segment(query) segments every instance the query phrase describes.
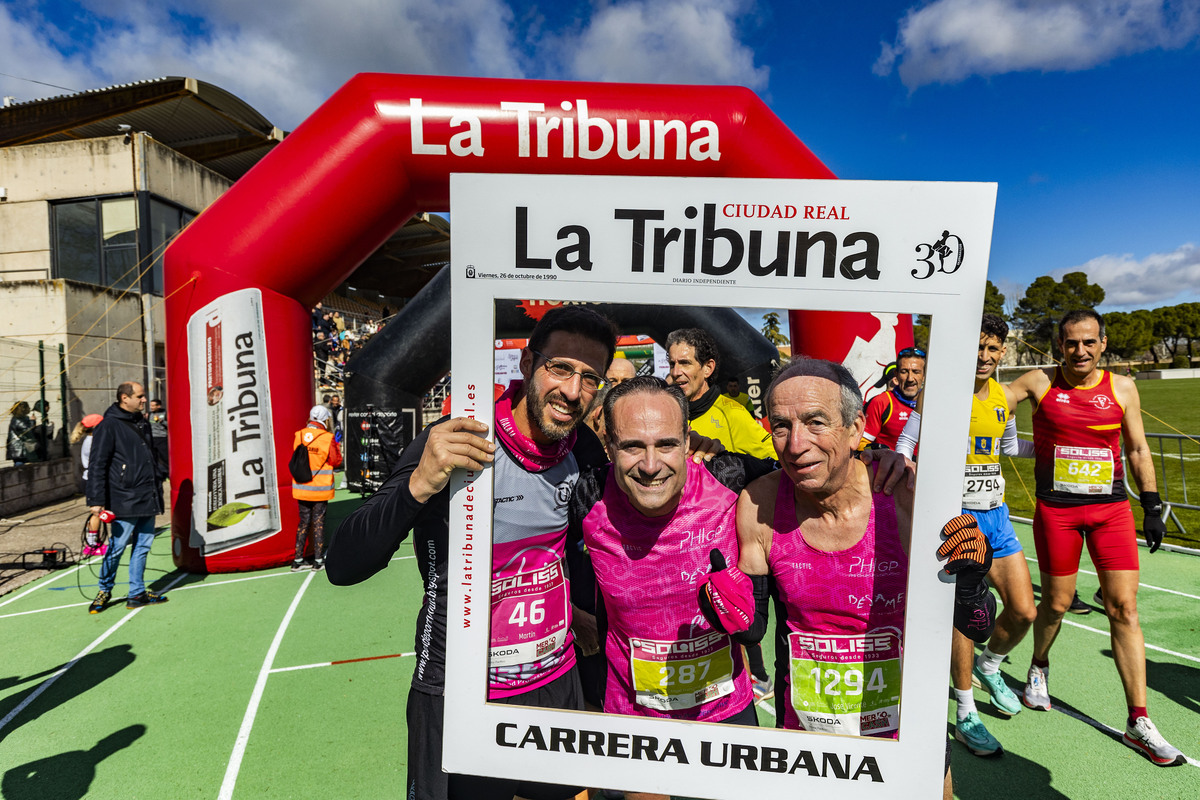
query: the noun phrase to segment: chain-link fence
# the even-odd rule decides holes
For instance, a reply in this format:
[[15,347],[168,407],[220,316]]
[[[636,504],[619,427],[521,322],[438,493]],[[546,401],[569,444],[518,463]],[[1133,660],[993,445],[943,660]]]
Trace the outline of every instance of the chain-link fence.
[[8,417],[3,467],[69,457],[65,369],[65,357],[62,346],[0,337],[0,408],[8,410]]

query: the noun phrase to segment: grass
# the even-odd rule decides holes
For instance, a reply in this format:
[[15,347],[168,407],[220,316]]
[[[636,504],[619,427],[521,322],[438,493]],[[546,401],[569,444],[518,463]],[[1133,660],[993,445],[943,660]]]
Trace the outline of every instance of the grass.
[[[1186,497],[1191,504],[1200,505],[1200,403],[1195,402],[1200,387],[1200,379],[1144,380],[1137,383],[1142,405],[1144,426],[1148,434],[1183,434],[1191,438],[1180,440],[1161,440],[1150,437],[1148,441],[1154,454],[1160,494],[1166,502],[1184,502]],[[1001,463],[1006,483],[1006,501],[1015,516],[1032,517],[1034,508],[1033,460],[1004,458]],[[1168,521],[1167,542],[1190,547],[1200,547],[1200,511],[1175,508],[1175,513],[1186,532],[1180,531],[1176,521]],[[1031,405],[1023,402],[1017,410],[1018,428],[1026,439],[1032,435]],[[1135,501],[1133,508],[1136,522],[1140,530],[1142,519],[1140,508]],[[1190,492],[1185,494],[1185,480]]]

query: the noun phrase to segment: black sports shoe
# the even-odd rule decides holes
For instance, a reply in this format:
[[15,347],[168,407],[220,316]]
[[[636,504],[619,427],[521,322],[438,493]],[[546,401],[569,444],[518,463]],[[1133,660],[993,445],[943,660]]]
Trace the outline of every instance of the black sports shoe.
[[95,598],[89,606],[88,610],[90,614],[94,614],[102,612],[107,606],[111,598],[110,592],[101,590],[97,594]]
[[1069,612],[1074,614],[1081,615],[1091,614],[1093,608],[1082,601],[1076,592],[1073,597],[1072,602],[1068,609]]
[[165,603],[170,599],[167,596],[147,590],[140,594],[135,596],[127,597],[126,609],[134,609],[156,604]]

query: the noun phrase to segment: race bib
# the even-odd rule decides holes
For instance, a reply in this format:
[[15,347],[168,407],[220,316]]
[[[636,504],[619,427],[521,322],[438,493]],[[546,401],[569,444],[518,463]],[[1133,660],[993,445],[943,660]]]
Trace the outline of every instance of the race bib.
[[1005,483],[999,463],[987,463],[985,464],[967,464],[965,470],[962,503],[963,508],[973,510],[990,510],[998,507],[1003,503]]
[[733,672],[734,667],[729,636],[715,632],[693,639],[666,641],[630,638],[632,680],[637,704],[660,711],[671,711],[691,708],[730,694],[734,691]]
[[895,630],[876,630],[863,635],[828,635],[794,632],[788,635],[791,684],[791,704],[805,730],[856,735],[874,735],[897,730],[901,681],[901,639]]
[[490,667],[504,667],[536,662],[565,645],[569,621],[569,597],[561,559],[534,570],[519,572],[492,582]]
[[1086,495],[1102,495],[1111,493],[1114,473],[1113,455],[1111,449],[1103,448],[1056,446],[1054,454],[1053,489],[1057,491]]

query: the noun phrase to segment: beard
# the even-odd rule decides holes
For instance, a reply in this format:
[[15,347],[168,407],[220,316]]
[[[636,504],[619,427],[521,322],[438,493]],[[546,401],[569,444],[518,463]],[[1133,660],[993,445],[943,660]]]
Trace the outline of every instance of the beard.
[[[534,380],[526,393],[526,401],[531,421],[550,442],[558,442],[568,436],[580,423],[591,405],[586,406],[580,401],[569,401],[556,391],[543,397],[540,381]],[[573,418],[568,422],[562,423],[548,417],[547,407],[551,401],[560,406],[568,409]]]

